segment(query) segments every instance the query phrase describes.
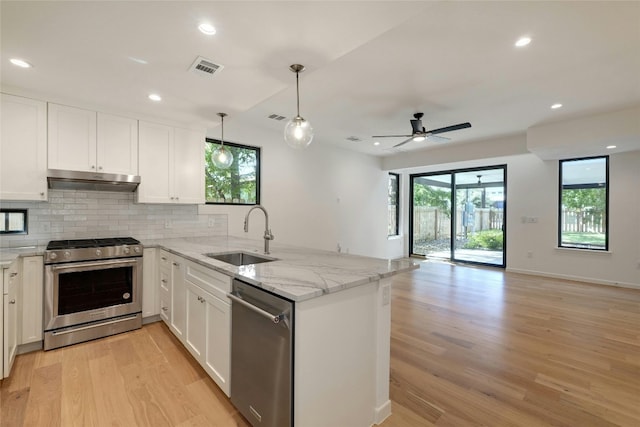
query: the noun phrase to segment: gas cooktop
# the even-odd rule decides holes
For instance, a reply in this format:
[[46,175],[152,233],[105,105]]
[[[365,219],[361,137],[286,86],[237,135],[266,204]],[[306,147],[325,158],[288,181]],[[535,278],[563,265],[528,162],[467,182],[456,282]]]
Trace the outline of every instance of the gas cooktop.
[[74,249],[83,248],[90,248],[114,246],[127,245],[137,245],[141,242],[131,237],[118,237],[116,238],[83,239],[71,240],[62,240],[50,241],[47,246],[46,250]]

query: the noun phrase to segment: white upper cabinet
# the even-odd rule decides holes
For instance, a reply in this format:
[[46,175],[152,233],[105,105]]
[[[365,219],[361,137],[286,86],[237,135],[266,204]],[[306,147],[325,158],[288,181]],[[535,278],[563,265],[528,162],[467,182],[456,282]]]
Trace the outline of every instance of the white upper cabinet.
[[204,203],[204,145],[205,137],[204,132],[178,128],[159,124],[139,121],[139,170],[142,182],[138,188],[138,203],[167,203],[200,204]]
[[1,101],[0,177],[0,200],[28,200],[45,201],[47,197],[47,128],[46,102],[5,94],[1,94]]
[[73,107],[48,103],[48,158],[49,168],[54,169],[138,175],[137,163],[138,143],[138,124],[137,120]]
[[98,171],[120,174],[131,175],[138,175],[138,121],[135,119],[101,113],[97,113],[97,159]]

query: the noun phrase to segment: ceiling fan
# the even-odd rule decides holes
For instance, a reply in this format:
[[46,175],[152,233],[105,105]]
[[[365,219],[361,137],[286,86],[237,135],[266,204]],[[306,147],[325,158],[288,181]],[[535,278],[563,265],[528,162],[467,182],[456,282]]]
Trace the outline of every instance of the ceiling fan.
[[403,137],[407,139],[395,145],[394,148],[401,146],[411,141],[422,141],[426,139],[445,141],[449,140],[449,138],[438,136],[437,134],[461,129],[470,128],[471,124],[467,122],[427,131],[422,124],[423,113],[414,113],[414,119],[410,121],[413,131],[411,135],[382,135],[372,136],[373,138],[394,137]]

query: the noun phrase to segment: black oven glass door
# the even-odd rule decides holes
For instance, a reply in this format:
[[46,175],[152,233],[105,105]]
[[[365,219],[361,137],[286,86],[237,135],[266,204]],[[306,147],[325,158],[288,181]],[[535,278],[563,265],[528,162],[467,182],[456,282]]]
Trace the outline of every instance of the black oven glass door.
[[58,315],[63,315],[113,306],[120,304],[131,303],[133,294],[133,278],[134,268],[129,266],[62,273],[58,275]]

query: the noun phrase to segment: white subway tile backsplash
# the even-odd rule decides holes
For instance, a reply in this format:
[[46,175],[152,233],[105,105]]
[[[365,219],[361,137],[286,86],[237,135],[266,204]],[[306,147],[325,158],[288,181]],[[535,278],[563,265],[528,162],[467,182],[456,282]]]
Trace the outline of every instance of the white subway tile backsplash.
[[[79,192],[72,190],[49,190],[48,202],[14,202],[0,201],[0,205],[4,208],[28,209],[29,235],[0,235],[0,247],[13,247],[33,245],[44,245],[51,240],[85,238],[130,236],[141,240],[177,237],[216,236],[227,236],[227,214],[198,215],[197,205],[187,205],[135,204],[133,193],[87,192]],[[167,220],[172,227],[164,228]],[[213,221],[208,220],[213,216]]]

